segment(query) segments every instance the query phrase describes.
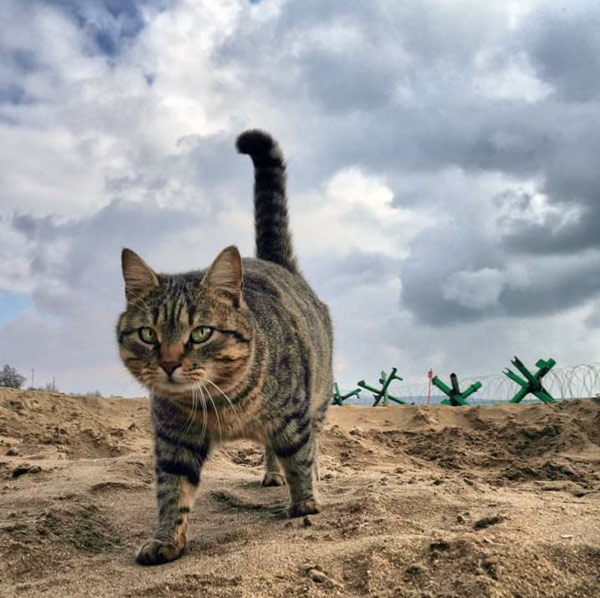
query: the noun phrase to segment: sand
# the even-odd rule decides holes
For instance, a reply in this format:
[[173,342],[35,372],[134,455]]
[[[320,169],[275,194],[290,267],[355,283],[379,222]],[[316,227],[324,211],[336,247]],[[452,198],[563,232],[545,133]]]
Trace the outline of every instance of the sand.
[[91,398],[41,392],[0,389],[0,597],[127,597],[293,597],[350,596],[426,598],[600,598],[600,401],[590,400],[571,401],[550,406],[541,404],[467,408],[435,407],[333,407],[323,436],[320,490],[323,514],[289,521],[284,516],[286,488],[260,488],[262,452],[250,443],[234,443],[215,453],[205,470],[188,537],[188,550],[180,561],[148,569],[134,564],[133,552],[154,527],[156,512],[153,489],[151,446],[147,400]]

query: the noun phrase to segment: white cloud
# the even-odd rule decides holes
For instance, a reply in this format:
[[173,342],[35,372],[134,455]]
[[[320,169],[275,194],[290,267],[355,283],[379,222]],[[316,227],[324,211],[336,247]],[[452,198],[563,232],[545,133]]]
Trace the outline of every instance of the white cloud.
[[445,299],[455,302],[464,307],[472,309],[479,310],[497,305],[501,293],[505,285],[505,277],[503,273],[495,269],[489,268],[483,268],[476,271],[461,271],[454,273],[443,283],[442,294]]
[[406,255],[407,245],[423,227],[420,216],[416,211],[393,206],[394,193],[379,177],[364,174],[359,168],[353,167],[335,173],[325,184],[321,193],[314,193],[298,198],[295,213],[294,228],[300,252],[308,254],[332,251],[343,255],[357,249],[369,252],[380,252],[399,259]]

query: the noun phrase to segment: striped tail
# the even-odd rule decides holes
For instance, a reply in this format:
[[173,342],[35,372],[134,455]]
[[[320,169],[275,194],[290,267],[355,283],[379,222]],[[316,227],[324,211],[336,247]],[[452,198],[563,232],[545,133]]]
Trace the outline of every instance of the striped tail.
[[276,263],[293,272],[297,272],[297,265],[293,250],[291,234],[289,228],[286,192],[286,165],[279,145],[268,133],[258,130],[248,130],[239,136],[236,143],[237,150],[241,153],[250,155],[254,165],[255,184],[254,189],[254,201],[256,252],[258,258]]

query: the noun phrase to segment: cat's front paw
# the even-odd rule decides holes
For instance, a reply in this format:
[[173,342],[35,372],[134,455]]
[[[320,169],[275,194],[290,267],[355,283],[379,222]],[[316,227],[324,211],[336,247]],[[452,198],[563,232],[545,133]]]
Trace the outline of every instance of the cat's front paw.
[[135,557],[137,562],[142,565],[157,565],[166,563],[174,560],[180,557],[183,551],[183,546],[178,548],[174,543],[164,541],[157,539],[151,539],[143,544],[138,550]]
[[304,516],[314,514],[320,514],[321,508],[318,502],[314,499],[310,499],[298,503],[292,504],[288,511],[288,516],[291,518]]
[[261,483],[262,486],[267,487],[282,486],[286,484],[285,478],[281,473],[275,472],[266,472]]

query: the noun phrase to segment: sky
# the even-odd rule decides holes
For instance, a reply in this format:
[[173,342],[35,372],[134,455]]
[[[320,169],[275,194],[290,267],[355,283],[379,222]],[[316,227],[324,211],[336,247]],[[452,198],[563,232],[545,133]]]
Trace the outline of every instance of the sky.
[[42,384],[54,378],[60,390],[133,396],[144,393],[120,364],[114,328],[125,301],[120,266],[121,247],[131,247],[159,272],[180,272],[207,266],[223,247],[235,243],[245,256],[253,254],[252,171],[250,160],[235,153],[234,138],[246,128],[263,128],[278,138],[288,162],[290,214],[296,250],[304,274],[331,310],[335,329],[335,378],[346,388],[394,366],[407,381],[422,381],[430,367],[442,377],[499,373],[515,354],[528,364],[552,356],[560,365],[600,362],[600,8],[594,0],[415,1],[343,2],[264,0],[4,0],[0,32],[0,329],[0,359]]

